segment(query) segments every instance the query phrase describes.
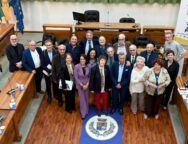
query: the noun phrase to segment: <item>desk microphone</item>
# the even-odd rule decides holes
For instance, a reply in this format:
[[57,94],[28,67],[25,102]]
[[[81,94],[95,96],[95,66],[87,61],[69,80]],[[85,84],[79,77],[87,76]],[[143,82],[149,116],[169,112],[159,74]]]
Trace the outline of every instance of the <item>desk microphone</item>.
[[10,81],[10,78],[8,78],[9,85],[10,89],[7,93],[9,95],[13,94],[13,92],[14,94],[17,89],[18,88],[12,88]]

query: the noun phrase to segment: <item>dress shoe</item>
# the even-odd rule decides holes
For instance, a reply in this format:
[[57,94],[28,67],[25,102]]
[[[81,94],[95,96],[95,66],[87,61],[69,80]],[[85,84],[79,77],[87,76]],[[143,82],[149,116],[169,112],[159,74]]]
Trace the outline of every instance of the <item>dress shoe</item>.
[[111,109],[110,113],[112,116],[113,112],[114,114],[116,110],[115,109]]
[[123,115],[123,109],[119,109],[119,114],[122,115]]
[[101,114],[101,111],[99,110],[98,109],[97,114],[100,118]]

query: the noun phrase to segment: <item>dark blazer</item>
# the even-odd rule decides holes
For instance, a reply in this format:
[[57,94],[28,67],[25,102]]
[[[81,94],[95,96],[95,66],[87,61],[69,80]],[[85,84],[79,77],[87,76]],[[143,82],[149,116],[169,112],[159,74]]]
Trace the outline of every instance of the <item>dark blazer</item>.
[[[98,64],[91,69],[90,82],[90,87],[89,85],[90,91],[92,91],[97,92],[95,93],[101,92],[101,76],[99,68],[99,65]],[[107,91],[108,91],[109,87],[110,89],[111,84],[111,80],[109,67],[108,67],[106,64],[104,68],[105,78],[105,86],[104,90]]]
[[150,67],[149,68],[153,67],[152,61],[157,58],[158,58],[157,54],[153,51],[152,51],[150,56],[147,62],[147,51],[142,51],[144,52],[141,52],[140,56],[144,57],[145,58],[145,62],[146,66]]
[[[62,88],[65,89],[66,89],[65,79],[66,80],[71,80],[70,77],[67,66],[66,67],[66,63],[64,67],[61,67],[61,70],[59,71],[61,71],[59,75],[59,77],[62,81]],[[74,73],[74,67],[72,64],[72,69]],[[73,76],[74,76],[74,75],[73,74]]]
[[77,45],[74,49],[71,44],[67,44],[66,47],[66,52],[70,53],[72,55],[73,61],[73,62],[75,65],[79,63],[80,61],[81,47],[80,45]]
[[135,58],[135,59],[134,63],[131,63],[131,55],[127,55],[126,57],[126,61],[129,61],[131,64],[131,68],[133,68],[136,61],[136,59],[138,55],[136,53]]
[[[112,64],[116,61],[118,61],[118,56],[115,52],[113,57],[114,61],[112,63]],[[106,63],[109,67],[111,71],[111,68],[108,63],[108,58],[109,60],[108,54],[107,57]]]
[[60,76],[61,72],[61,69],[65,67],[65,61],[64,56],[63,58],[60,54],[56,54],[53,58],[52,63],[52,78],[55,83],[58,83],[59,81]]
[[[81,54],[85,54],[85,49],[87,41],[87,39],[83,39],[85,40],[82,40],[79,44],[81,48]],[[93,46],[94,48],[99,44],[97,40],[95,39],[93,39]]]
[[[122,78],[120,83],[123,88],[130,86],[128,85],[130,80],[131,72],[131,68],[130,66],[126,66],[126,63],[124,66]],[[119,62],[114,62],[111,69],[111,78],[113,86],[114,87],[118,84],[118,80],[119,66]]]
[[104,48],[99,47],[101,46],[100,45],[96,45],[95,48],[97,52],[97,57],[99,57],[101,55],[107,56],[107,54],[106,49],[110,46],[107,44],[106,43]]
[[177,61],[174,60],[172,64],[168,67],[168,60],[165,60],[164,62],[164,66],[167,70],[170,76],[171,80],[171,81],[175,83],[176,78],[178,74],[179,69],[179,65]]
[[23,54],[24,50],[24,48],[23,44],[18,43],[17,45],[18,51],[18,56],[16,53],[13,46],[10,44],[6,47],[6,54],[9,61],[9,71],[11,72],[13,72],[20,69],[17,67],[16,68],[16,63],[21,61],[22,59]]
[[[27,70],[25,71],[32,72],[33,69],[34,71],[35,67],[34,62],[32,57],[31,54],[30,49],[26,49],[23,54],[22,63],[24,67],[24,68]],[[41,59],[42,52],[41,48],[37,47],[36,49],[39,55],[41,61]]]
[[[51,72],[51,70],[47,68],[48,64],[52,65],[52,61],[51,63],[50,59],[48,55],[48,51],[46,50],[45,49],[42,53],[41,58],[41,64],[44,71],[45,69],[46,73],[47,71],[49,75]],[[53,60],[53,56],[56,55],[56,50],[54,49],[52,49],[52,58]]]

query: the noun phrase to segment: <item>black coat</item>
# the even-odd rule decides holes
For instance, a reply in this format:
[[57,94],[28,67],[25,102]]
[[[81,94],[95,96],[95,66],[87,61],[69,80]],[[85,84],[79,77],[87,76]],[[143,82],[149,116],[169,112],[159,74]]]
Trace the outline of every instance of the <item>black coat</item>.
[[[41,59],[41,64],[43,68],[43,70],[44,70],[49,73],[52,73],[50,72],[52,71],[47,68],[48,64],[52,65],[52,62],[50,62],[50,58],[49,58],[47,50],[45,50],[42,52]],[[56,50],[54,49],[52,49],[52,58],[55,54],[56,56]]]
[[61,72],[62,70],[65,66],[65,61],[64,56],[63,58],[60,54],[56,54],[53,58],[52,63],[52,78],[55,83],[58,83],[60,79],[61,74],[62,76]]
[[19,43],[17,44],[18,54],[16,52],[13,46],[10,44],[6,47],[6,54],[9,61],[9,71],[12,72],[19,70],[19,69],[20,68],[16,67],[16,63],[21,61],[22,59],[23,54],[24,50],[24,46],[21,44]]
[[[90,87],[89,85],[90,91],[92,91],[97,92],[95,93],[101,92],[101,75],[100,73],[99,66],[98,64],[91,69],[90,82]],[[105,78],[105,86],[104,90],[107,91],[110,87],[111,89],[111,79],[109,67],[108,67],[106,64],[104,68]]]
[[[85,40],[82,40],[79,44],[81,48],[81,49],[80,53],[83,54],[85,54],[85,48],[87,43],[87,39],[83,39]],[[99,44],[97,40],[95,39],[93,39],[93,46],[94,48]]]
[[177,61],[176,63],[175,59],[172,64],[168,67],[168,60],[165,60],[164,62],[164,66],[167,70],[170,76],[171,80],[171,81],[175,83],[176,78],[178,74],[179,69],[179,65]]
[[80,61],[81,47],[80,45],[77,45],[74,49],[71,44],[67,44],[66,47],[66,52],[70,53],[72,56],[74,65],[78,64]]

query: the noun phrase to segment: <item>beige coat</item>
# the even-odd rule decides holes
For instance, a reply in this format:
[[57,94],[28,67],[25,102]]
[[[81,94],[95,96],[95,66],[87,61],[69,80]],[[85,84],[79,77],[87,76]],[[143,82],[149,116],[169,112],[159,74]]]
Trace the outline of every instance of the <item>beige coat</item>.
[[[146,93],[153,96],[155,91],[155,88],[154,88],[149,85],[150,83],[155,84],[156,84],[156,80],[154,70],[155,69],[151,68],[144,74],[145,83],[144,81],[145,85],[145,89]],[[159,75],[158,81],[158,85],[162,85],[162,87],[157,89],[158,91],[158,95],[160,95],[164,93],[166,87],[170,84],[171,80],[169,75],[166,69],[162,67],[161,70],[160,74]]]

